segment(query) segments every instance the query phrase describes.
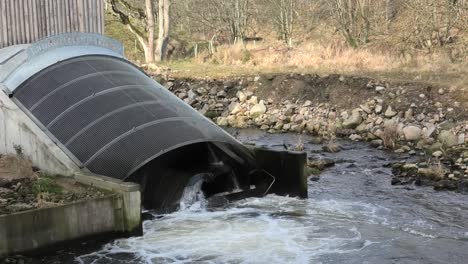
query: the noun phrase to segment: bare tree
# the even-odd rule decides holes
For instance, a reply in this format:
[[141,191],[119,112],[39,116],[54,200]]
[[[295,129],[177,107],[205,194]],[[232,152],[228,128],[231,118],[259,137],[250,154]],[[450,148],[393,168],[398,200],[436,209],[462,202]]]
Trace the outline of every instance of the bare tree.
[[278,32],[279,38],[287,43],[291,40],[293,34],[295,19],[297,15],[296,7],[297,3],[296,4],[297,0],[267,0],[266,2],[271,10],[273,20]]
[[355,48],[363,44],[366,44],[369,40],[371,25],[371,18],[373,15],[372,11],[374,7],[371,0],[330,0],[329,3],[331,12],[338,30],[339,30],[350,46]]
[[149,63],[154,61],[154,25],[153,4],[151,0],[145,0],[145,10],[137,7],[124,0],[108,0],[107,4],[108,3],[111,7],[113,12],[118,15],[121,21],[127,28],[130,32],[134,34],[140,44],[143,48],[145,56],[145,62]]
[[447,0],[443,1],[437,0],[412,0],[404,3],[405,15],[401,22],[404,25],[399,33],[402,37],[404,43],[416,48],[421,48],[430,51],[437,47],[444,47],[454,42],[459,35],[467,30],[468,26],[468,1],[464,0]]

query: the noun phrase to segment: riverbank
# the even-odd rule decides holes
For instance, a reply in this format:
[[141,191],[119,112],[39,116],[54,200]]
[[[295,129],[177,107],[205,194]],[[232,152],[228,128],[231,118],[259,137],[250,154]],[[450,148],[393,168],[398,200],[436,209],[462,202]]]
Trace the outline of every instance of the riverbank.
[[[371,78],[339,75],[289,74],[267,74],[255,76],[219,79],[209,78],[198,79],[190,78],[180,79],[155,77],[180,98],[221,126],[239,128],[256,127],[271,133],[279,133],[290,132],[315,135],[328,141],[328,149],[339,151],[339,146],[333,148],[335,137],[346,138],[357,141],[368,141],[377,148],[408,154],[418,159],[422,169],[425,163],[429,169],[436,165],[440,168],[439,178],[422,173],[411,176],[401,174],[401,170],[394,169],[396,177],[406,177],[412,180],[394,181],[395,185],[420,182],[442,189],[465,191],[465,186],[468,179],[468,110],[468,90],[464,87],[450,87],[418,82],[402,82],[378,80]],[[423,181],[417,179],[425,176]],[[297,145],[301,145],[300,139]]]

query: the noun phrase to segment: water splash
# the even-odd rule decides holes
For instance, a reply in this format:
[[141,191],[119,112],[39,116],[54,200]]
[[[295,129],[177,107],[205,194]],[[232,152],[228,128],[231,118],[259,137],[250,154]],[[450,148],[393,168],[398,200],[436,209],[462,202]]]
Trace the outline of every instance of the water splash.
[[204,179],[205,174],[198,174],[193,176],[191,182],[185,187],[179,203],[179,209],[182,210],[197,211],[206,209],[207,203],[205,196],[202,190],[201,190]]

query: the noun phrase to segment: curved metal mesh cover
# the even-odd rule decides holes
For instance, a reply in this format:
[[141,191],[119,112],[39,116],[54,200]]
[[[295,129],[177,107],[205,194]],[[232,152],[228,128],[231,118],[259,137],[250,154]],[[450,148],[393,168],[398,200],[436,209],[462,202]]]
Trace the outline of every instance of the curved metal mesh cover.
[[85,167],[95,173],[123,179],[148,162],[162,154],[179,147],[194,143],[211,141],[229,143],[240,155],[247,155],[243,146],[229,135],[131,64],[123,60],[107,56],[84,56],[60,62],[38,73],[16,89],[13,95],[16,102],[42,126],[47,130],[62,148]]

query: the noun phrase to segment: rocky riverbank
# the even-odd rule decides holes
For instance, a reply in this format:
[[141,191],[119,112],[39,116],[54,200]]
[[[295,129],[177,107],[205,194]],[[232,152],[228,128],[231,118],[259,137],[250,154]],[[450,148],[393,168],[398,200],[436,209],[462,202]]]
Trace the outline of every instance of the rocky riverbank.
[[[407,82],[394,83],[362,77],[353,77],[338,75],[281,74],[238,78],[225,80],[217,79],[175,79],[167,78],[159,81],[180,98],[220,125],[239,128],[256,127],[271,133],[294,132],[316,135],[332,142],[329,146],[333,146],[333,138],[344,137],[357,141],[369,141],[373,146],[419,158],[420,171],[424,171],[424,163],[428,164],[429,170],[440,167],[440,177],[426,177],[422,184],[429,184],[441,189],[464,190],[453,186],[463,186],[468,179],[468,110],[468,91],[461,87],[440,87],[425,83]],[[421,176],[412,176],[403,170],[395,168],[395,179],[394,184],[415,183],[411,180]]]

